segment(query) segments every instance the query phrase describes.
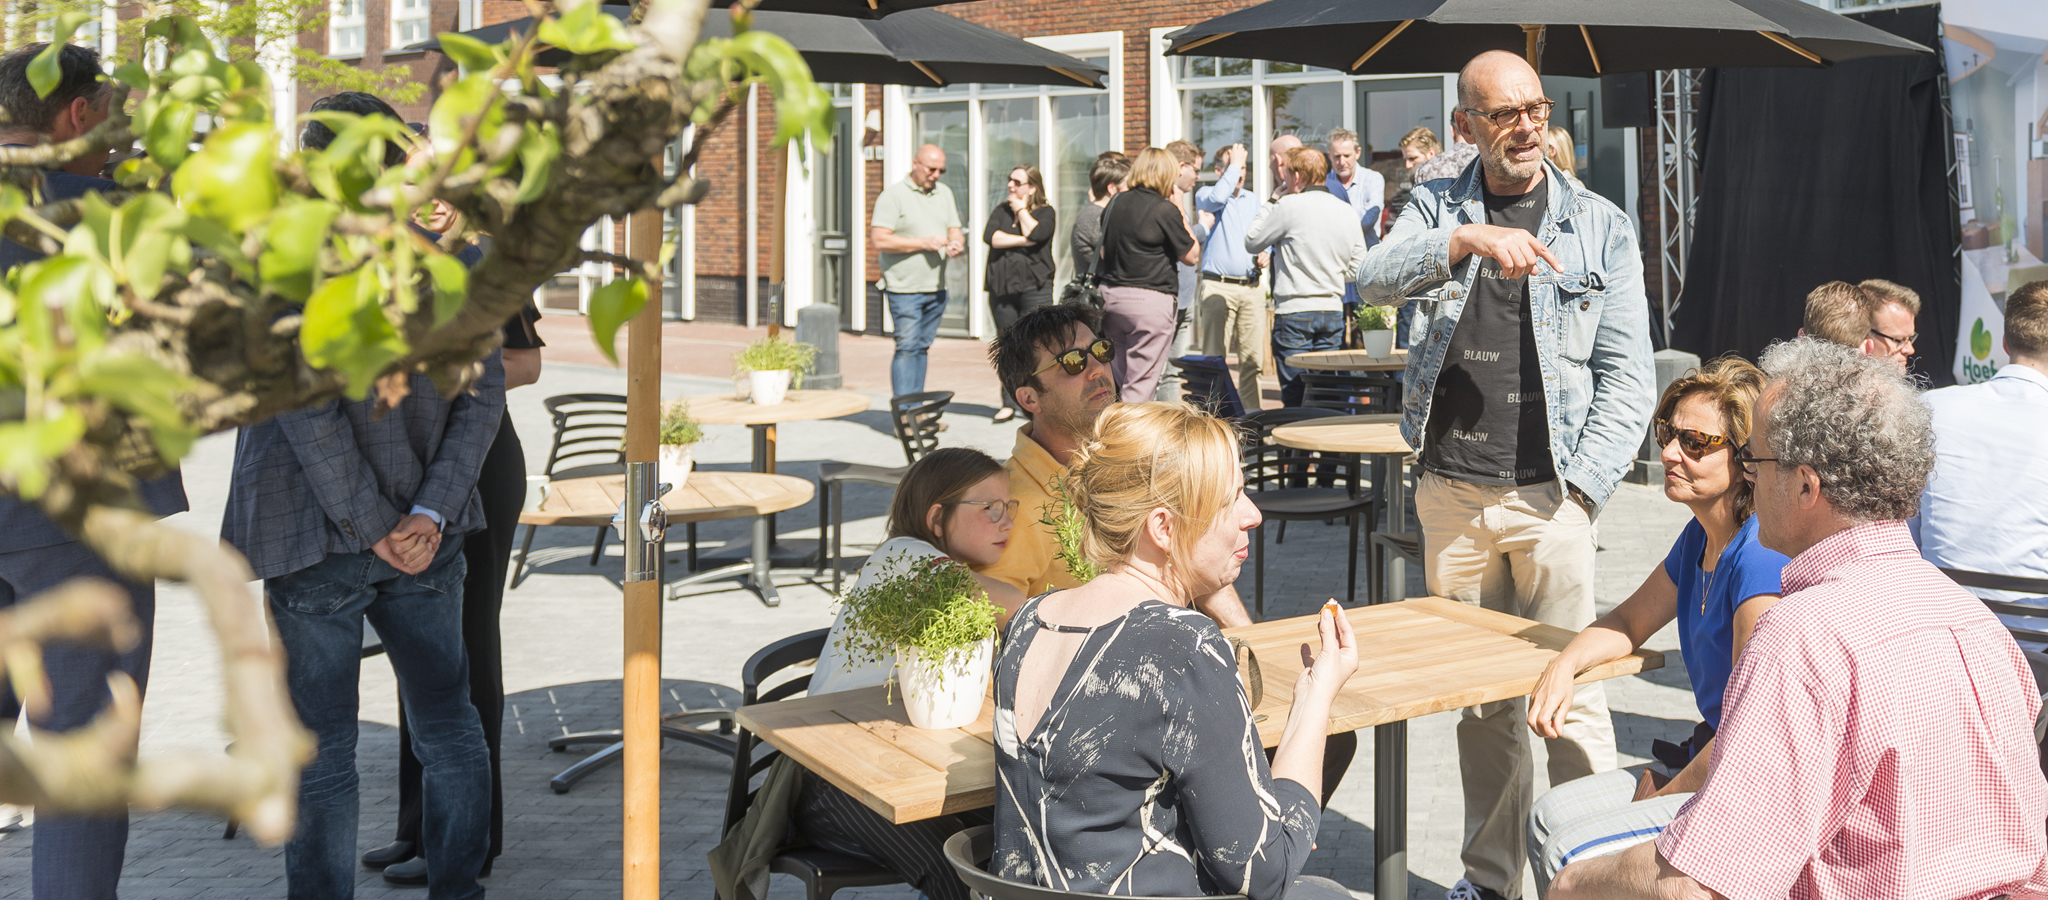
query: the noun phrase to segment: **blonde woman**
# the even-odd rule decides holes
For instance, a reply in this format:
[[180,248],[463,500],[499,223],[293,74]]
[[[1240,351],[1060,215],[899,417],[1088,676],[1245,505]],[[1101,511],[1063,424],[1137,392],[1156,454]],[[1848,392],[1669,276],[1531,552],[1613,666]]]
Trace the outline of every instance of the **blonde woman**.
[[1189,607],[1193,599],[1233,583],[1248,552],[1247,533],[1261,518],[1243,492],[1235,431],[1230,424],[1179,404],[1143,403],[1110,406],[1069,470],[1068,490],[1087,524],[1081,549],[1104,573],[1078,588],[1048,592],[1026,602],[1009,621],[997,664],[995,736],[998,780],[992,872],[1013,881],[1069,891],[1136,896],[1248,895],[1253,900],[1350,897],[1334,882],[1300,876],[1320,823],[1323,754],[1332,698],[1357,666],[1355,642],[1347,621],[1325,609],[1319,616],[1320,650],[1294,687],[1294,706],[1269,769],[1231,649],[1212,620]]
[[1555,165],[1566,178],[1576,186],[1582,186],[1576,171],[1576,154],[1575,143],[1570,132],[1561,126],[1550,126],[1545,132],[1543,138],[1544,155]]
[[1099,278],[1103,300],[1103,334],[1118,350],[1110,366],[1124,402],[1152,400],[1176,329],[1177,297],[1180,283],[1176,263],[1197,265],[1201,249],[1188,225],[1179,199],[1180,161],[1167,150],[1148,146],[1135,158],[1128,178],[1129,188],[1104,208]]

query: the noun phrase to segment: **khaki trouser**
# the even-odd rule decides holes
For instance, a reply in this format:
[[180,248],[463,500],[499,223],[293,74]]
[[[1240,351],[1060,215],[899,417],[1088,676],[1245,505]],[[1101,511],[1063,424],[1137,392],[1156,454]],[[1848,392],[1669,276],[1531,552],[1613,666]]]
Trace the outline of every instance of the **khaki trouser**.
[[[1594,620],[1595,526],[1583,508],[1566,495],[1561,481],[1518,488],[1476,485],[1425,472],[1416,491],[1416,511],[1422,530],[1426,584],[1431,594],[1577,631]],[[1525,697],[1466,708],[1457,730],[1468,837],[1462,856],[1468,880],[1512,899],[1521,896],[1526,849],[1526,829],[1533,798],[1533,775]],[[1614,731],[1601,684],[1579,685],[1559,739],[1546,739],[1550,784],[1556,785],[1617,767]]]
[[1202,355],[1224,356],[1233,343],[1238,350],[1237,385],[1241,400],[1247,412],[1259,410],[1262,406],[1259,382],[1269,346],[1267,300],[1264,288],[1256,285],[1237,285],[1203,279],[1194,310],[1197,316],[1199,351]]

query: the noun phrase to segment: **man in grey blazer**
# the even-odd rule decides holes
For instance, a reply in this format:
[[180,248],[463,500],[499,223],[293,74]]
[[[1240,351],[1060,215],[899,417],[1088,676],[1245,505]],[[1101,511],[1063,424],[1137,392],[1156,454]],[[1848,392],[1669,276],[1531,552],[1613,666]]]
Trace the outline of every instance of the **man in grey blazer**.
[[[356,766],[359,660],[365,619],[376,629],[397,676],[424,779],[423,845],[432,900],[463,900],[484,895],[477,881],[487,855],[491,773],[478,714],[470,701],[460,617],[465,568],[461,536],[485,527],[476,481],[504,411],[504,375],[498,351],[492,351],[474,388],[445,400],[423,374],[406,375],[411,390],[395,408],[378,408],[377,391],[363,401],[334,400],[241,429],[222,536],[242,552],[261,579],[287,654],[287,684],[300,716],[317,739],[317,756],[301,775],[298,828],[286,849],[287,895],[294,900],[335,900],[352,896],[359,810]],[[333,138],[324,126],[309,125],[305,144],[316,147]],[[364,110],[328,103],[355,113],[390,109],[365,94]]]

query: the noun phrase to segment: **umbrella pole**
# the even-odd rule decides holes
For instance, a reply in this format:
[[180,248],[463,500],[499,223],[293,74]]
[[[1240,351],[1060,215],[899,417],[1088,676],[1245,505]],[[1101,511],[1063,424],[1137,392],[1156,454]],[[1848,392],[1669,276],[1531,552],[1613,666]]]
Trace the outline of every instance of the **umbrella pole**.
[[1521,26],[1525,33],[1525,57],[1530,66],[1540,74],[1541,70],[1541,63],[1546,37],[1547,26],[1525,24]]
[[[649,300],[627,326],[627,420],[624,451],[628,469],[626,507],[633,522],[627,523],[624,591],[623,766],[623,900],[660,900],[660,727],[661,575],[659,566],[663,544],[658,533],[641,533],[637,519],[655,494],[656,449],[660,411],[662,292],[657,265],[648,286]],[[661,210],[635,212],[628,221],[628,256],[651,263],[658,262],[662,231]]]

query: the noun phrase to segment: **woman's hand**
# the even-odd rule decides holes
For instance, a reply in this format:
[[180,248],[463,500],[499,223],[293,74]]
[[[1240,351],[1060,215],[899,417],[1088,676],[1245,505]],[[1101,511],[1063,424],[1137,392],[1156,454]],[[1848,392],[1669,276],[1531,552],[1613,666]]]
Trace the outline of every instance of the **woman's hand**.
[[1539,736],[1545,738],[1559,738],[1564,721],[1574,697],[1575,674],[1565,662],[1563,655],[1553,659],[1540,676],[1536,688],[1529,697],[1527,718],[1530,728]]
[[1307,642],[1300,645],[1305,668],[1296,686],[1296,696],[1302,696],[1312,690],[1321,691],[1324,700],[1332,699],[1358,667],[1355,637],[1350,623],[1333,602],[1323,607],[1319,613],[1318,631],[1321,644],[1321,653],[1312,653]]
[[1013,212],[1022,212],[1025,208],[1028,201],[1028,198],[1019,194],[1018,190],[1013,188],[1007,197],[1006,202]]

